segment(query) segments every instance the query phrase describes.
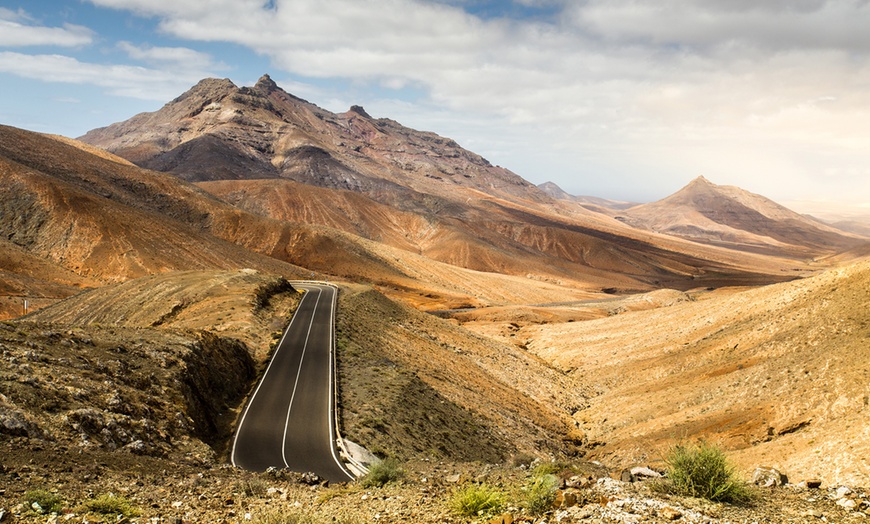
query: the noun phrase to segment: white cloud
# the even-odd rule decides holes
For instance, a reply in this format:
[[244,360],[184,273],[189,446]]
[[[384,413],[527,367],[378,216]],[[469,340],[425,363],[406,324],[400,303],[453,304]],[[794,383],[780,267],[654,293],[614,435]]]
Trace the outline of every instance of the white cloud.
[[92,44],[94,33],[89,29],[80,25],[66,24],[62,27],[49,27],[27,24],[30,20],[28,15],[23,10],[15,11],[0,7],[0,47],[11,47],[44,46],[77,47]]
[[221,69],[227,69],[226,65],[214,62],[211,55],[191,49],[182,47],[158,47],[146,45],[135,45],[129,42],[123,41],[118,43],[118,48],[125,52],[130,58],[157,66],[180,68],[185,68],[190,70],[203,71]]
[[[349,79],[399,89],[409,85],[426,90],[429,103],[455,115],[477,115],[495,137],[493,147],[525,137],[530,151],[550,151],[566,172],[585,164],[633,181],[643,178],[641,172],[659,172],[683,181],[712,170],[729,177],[719,183],[756,183],[764,177],[784,187],[811,187],[811,181],[823,178],[841,188],[853,179],[848,168],[854,163],[870,164],[868,114],[870,108],[870,7],[865,0],[660,0],[589,0],[581,1],[517,0],[528,6],[565,6],[555,22],[479,19],[461,10],[462,1],[385,0],[377,3],[354,0],[275,0],[270,8],[261,0],[216,0],[209,2],[180,2],[176,0],[90,0],[95,4],[158,17],[160,30],[177,38],[211,42],[232,42],[254,50],[288,73],[312,77]],[[516,154],[515,170],[536,181],[549,176]],[[801,183],[783,182],[786,176]]]
[[106,65],[83,62],[71,57],[59,55],[31,55],[12,52],[0,52],[0,72],[13,74],[21,77],[50,82],[93,85],[105,88],[110,94],[146,100],[166,101],[173,98],[200,79],[199,72],[181,76],[178,72],[124,65]]

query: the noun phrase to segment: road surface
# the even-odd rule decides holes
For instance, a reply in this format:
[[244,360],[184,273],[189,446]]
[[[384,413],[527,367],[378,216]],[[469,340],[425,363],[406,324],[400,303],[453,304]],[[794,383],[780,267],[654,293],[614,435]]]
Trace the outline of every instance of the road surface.
[[261,380],[254,392],[243,414],[235,435],[231,457],[233,465],[252,471],[263,471],[269,467],[284,468],[300,472],[313,472],[331,482],[346,482],[354,478],[338,460],[335,444],[333,404],[333,365],[332,348],[336,290],[327,284],[293,284],[306,291]]

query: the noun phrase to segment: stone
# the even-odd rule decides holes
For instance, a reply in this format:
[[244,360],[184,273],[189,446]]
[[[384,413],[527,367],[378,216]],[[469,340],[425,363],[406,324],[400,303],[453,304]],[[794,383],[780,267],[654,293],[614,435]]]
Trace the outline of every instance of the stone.
[[807,488],[813,489],[817,489],[821,487],[822,483],[823,482],[819,479],[810,479],[806,481],[806,484]]
[[842,486],[838,488],[837,489],[835,493],[835,498],[838,499],[842,499],[852,493],[852,491],[849,487],[843,486]]
[[639,479],[656,478],[660,478],[663,476],[660,473],[647,467],[635,467],[630,470],[631,475],[637,480]]
[[514,520],[513,515],[506,513],[489,521],[489,524],[513,524]]
[[683,516],[681,512],[673,508],[669,507],[666,507],[660,510],[659,515],[666,520],[673,521],[679,520]]
[[446,477],[445,476],[445,481],[452,484],[458,484],[461,480],[461,475],[457,473],[457,474],[450,475]]
[[838,505],[848,510],[853,510],[857,507],[857,503],[855,500],[847,498],[842,498],[836,501]]
[[627,483],[630,482],[634,482],[634,478],[631,472],[631,471],[626,469],[621,472],[620,476],[620,480]]
[[752,478],[752,483],[762,487],[778,487],[788,484],[788,480],[787,476],[776,469],[771,467],[757,467],[754,472]]
[[569,508],[578,505],[578,499],[577,492],[573,490],[570,489],[566,490],[561,490],[557,492],[555,501],[554,502],[554,506],[560,508]]

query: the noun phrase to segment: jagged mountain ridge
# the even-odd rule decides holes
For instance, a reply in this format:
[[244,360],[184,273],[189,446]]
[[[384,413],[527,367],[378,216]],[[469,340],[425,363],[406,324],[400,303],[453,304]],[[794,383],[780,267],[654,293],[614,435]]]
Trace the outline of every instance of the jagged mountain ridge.
[[680,237],[699,242],[768,254],[785,254],[796,257],[828,255],[848,250],[867,242],[866,238],[840,230],[790,210],[764,197],[733,186],[722,186],[714,184],[703,177],[698,177],[679,191],[659,201],[633,207],[620,213],[620,218],[633,226]]
[[446,196],[459,187],[524,198],[540,199],[544,197],[533,185],[507,170],[490,164],[487,160],[434,133],[413,130],[388,119],[374,119],[358,105],[341,114],[332,113],[280,89],[267,74],[252,87],[238,87],[227,79],[205,79],[156,112],[137,115],[129,120],[91,131],[81,137],[81,141],[102,147],[143,167],[169,172],[191,181],[231,179],[284,178],[319,186],[393,195],[390,204],[429,207],[424,195]]
[[[281,90],[267,75],[253,87],[236,87],[230,80],[205,79],[157,112],[137,115],[129,120],[89,132],[82,138],[142,165],[170,172],[188,180],[206,181],[204,187],[247,211],[277,219],[325,225],[461,267],[520,276],[535,275],[548,279],[590,281],[590,286],[641,289],[662,286],[684,288],[716,276],[708,285],[783,280],[782,269],[793,269],[793,261],[762,261],[650,235],[572,202],[554,199],[529,182],[438,135],[409,129],[389,119],[373,119],[359,105],[342,114],[334,114]],[[348,190],[363,194],[370,201],[334,196],[348,205],[338,211],[325,206],[314,217],[305,206],[286,206],[288,199],[324,198],[323,194],[287,195],[267,188],[279,178],[332,190]],[[374,212],[389,217],[385,220],[347,220],[371,212],[370,200],[393,209],[379,208]],[[270,201],[257,200],[268,193]]]

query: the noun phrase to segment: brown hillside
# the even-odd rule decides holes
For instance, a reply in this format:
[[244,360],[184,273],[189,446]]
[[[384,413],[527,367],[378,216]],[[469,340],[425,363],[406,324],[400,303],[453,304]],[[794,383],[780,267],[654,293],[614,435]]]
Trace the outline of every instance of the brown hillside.
[[0,240],[0,320],[21,316],[24,312],[24,299],[28,301],[28,311],[32,312],[79,292],[84,288],[96,286],[97,282],[82,277],[57,265],[36,256],[16,245],[4,240]]
[[669,443],[678,438],[704,436],[731,448],[745,469],[764,464],[777,466],[797,480],[819,477],[832,484],[866,485],[870,480],[870,440],[866,433],[870,319],[870,266],[867,262],[829,271],[815,278],[746,291],[718,292],[650,311],[630,312],[597,320],[523,327],[516,335],[530,350],[586,382],[600,393],[587,408],[574,414],[591,440],[607,443],[596,453],[605,458],[626,462],[644,462],[657,459]]
[[[81,138],[149,168],[170,172],[188,180],[235,180],[238,184],[221,183],[206,187],[244,209],[280,220],[325,225],[470,269],[516,275],[533,274],[556,280],[594,281],[613,280],[609,287],[624,289],[651,289],[662,285],[680,288],[728,283],[772,282],[790,278],[781,271],[793,269],[795,261],[764,261],[712,251],[671,240],[665,248],[660,236],[652,236],[570,202],[553,199],[531,183],[436,134],[409,129],[389,119],[374,119],[358,106],[336,115],[283,91],[266,75],[254,87],[237,87],[228,80],[206,79],[156,112],[137,115],[129,120],[90,132]],[[276,184],[279,177],[323,188],[363,193],[369,200],[322,192],[302,195],[298,187]],[[343,205],[329,207],[331,198]],[[388,207],[371,206],[371,200]],[[253,249],[267,252],[262,245]]]
[[313,272],[375,283],[417,303],[426,302],[436,309],[464,304],[486,304],[527,299],[548,302],[556,296],[584,296],[582,291],[567,291],[551,283],[472,272],[325,227],[274,220],[241,211],[172,176],[122,164],[38,134],[0,126],[0,165],[7,190],[0,199],[2,234],[27,252],[94,281],[111,282],[174,270],[247,267],[292,277],[310,277]]
[[718,186],[700,176],[678,192],[660,201],[631,208],[619,214],[629,223],[636,226],[700,242],[754,252],[803,258],[817,257],[847,250],[867,241],[865,238],[836,229],[821,222],[796,213],[766,198],[732,186]]

